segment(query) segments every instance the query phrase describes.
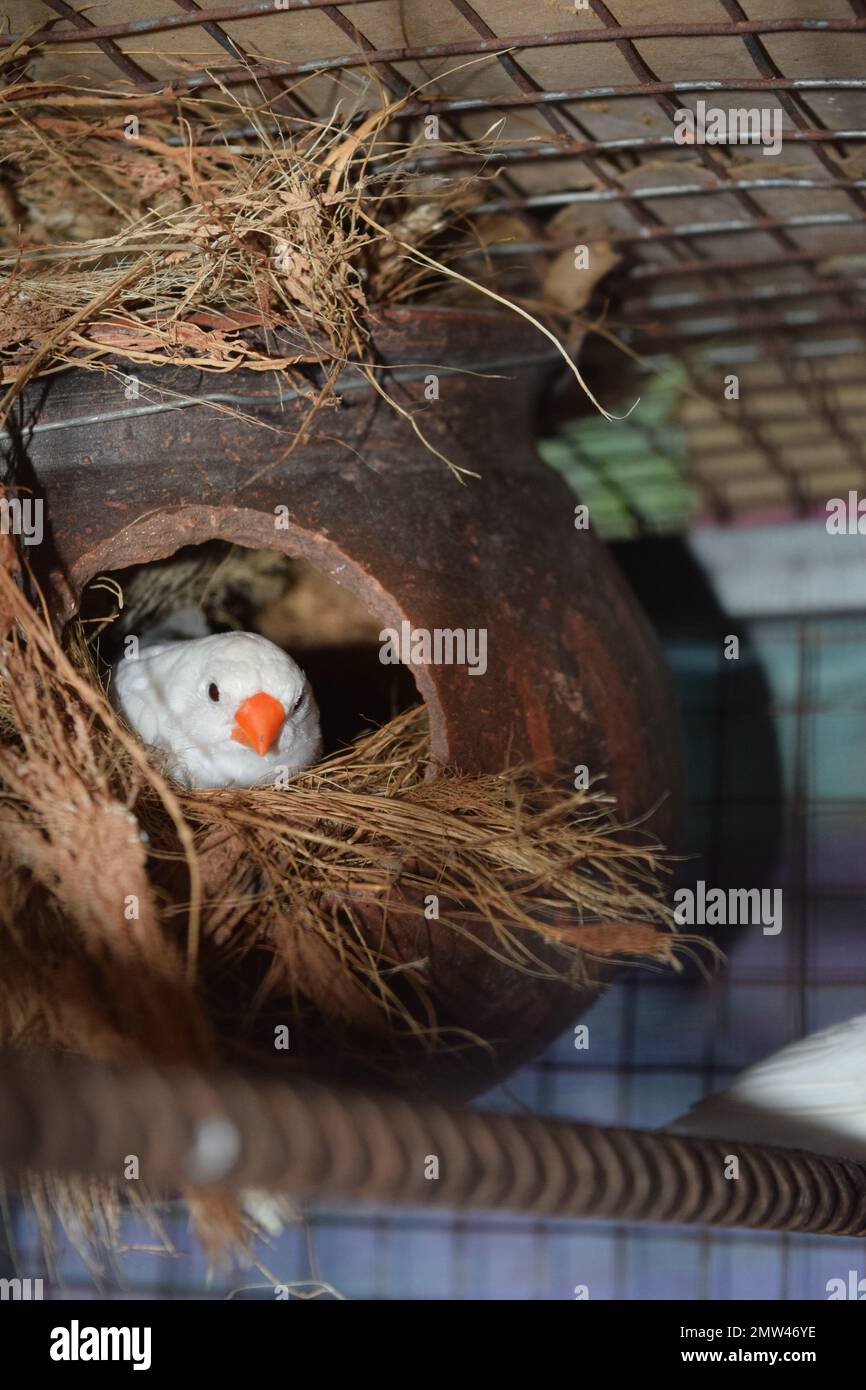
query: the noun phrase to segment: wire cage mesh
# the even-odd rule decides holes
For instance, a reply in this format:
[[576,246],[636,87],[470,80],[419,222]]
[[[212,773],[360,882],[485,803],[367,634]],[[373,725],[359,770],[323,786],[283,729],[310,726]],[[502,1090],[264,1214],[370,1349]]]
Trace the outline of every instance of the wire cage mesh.
[[[413,158],[426,173],[483,173],[480,211],[512,219],[481,253],[508,278],[516,261],[549,267],[580,244],[609,254],[611,269],[578,316],[582,327],[604,326],[628,349],[615,364],[615,395],[628,402],[658,373],[676,371],[675,430],[638,414],[625,426],[665,477],[616,469],[585,433],[573,441],[570,459],[610,502],[610,535],[683,528],[693,521],[787,520],[823,512],[826,496],[863,484],[866,175],[863,65],[866,7],[862,0],[698,0],[687,9],[674,3],[548,3],[532,17],[512,0],[359,0],[199,5],[193,0],[74,7],[61,0],[8,4],[7,77],[25,64],[47,80],[75,68],[84,84],[172,95],[257,86],[267,107],[304,121],[342,102],[361,116],[385,94],[403,101],[396,124],[414,127],[434,115],[444,138]],[[779,1045],[861,1009],[866,975],[858,928],[866,892],[858,852],[866,812],[854,757],[866,734],[863,683],[864,619],[767,619],[750,626],[751,682],[725,668],[716,631],[663,625],[689,739],[691,781],[686,850],[715,882],[743,874],[763,846],[751,880],[784,884],[788,907],[783,950],[768,951],[759,939],[733,943],[728,971],[709,986],[697,976],[674,985],[644,973],[617,983],[591,1014],[592,1051],[578,1054],[571,1034],[482,1104],[648,1127],[664,1124],[698,1096]],[[864,1243],[748,1233],[671,1232],[603,1223],[579,1229],[557,1221],[315,1206],[274,1245],[267,1262],[282,1282],[357,1298],[568,1298],[582,1284],[597,1298],[823,1297],[827,1279],[864,1265]],[[101,1277],[106,1291],[158,1297],[204,1294],[205,1259],[169,1214],[182,1261],[133,1250]],[[779,114],[781,151],[678,141],[679,114],[700,102],[752,106]],[[19,1214],[15,1227],[18,1259],[35,1276],[42,1258],[33,1221]],[[99,1288],[71,1254],[61,1258],[59,1290],[82,1297]],[[590,334],[584,352],[591,381],[612,369],[603,335]],[[209,1285],[209,1296],[268,1297],[231,1279]],[[447,139],[484,141],[483,153],[451,148]],[[739,379],[735,409],[723,389],[731,373]],[[681,487],[669,506],[670,461]],[[779,751],[775,762],[755,756],[768,742]],[[131,1228],[129,1246],[146,1244],[146,1235]],[[654,477],[665,505],[652,505]]]

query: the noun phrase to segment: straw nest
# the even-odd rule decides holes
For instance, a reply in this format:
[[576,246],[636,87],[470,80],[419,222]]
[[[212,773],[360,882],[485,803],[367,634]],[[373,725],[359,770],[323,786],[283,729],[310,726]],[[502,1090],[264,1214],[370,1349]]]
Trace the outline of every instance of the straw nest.
[[[402,414],[373,368],[369,311],[377,306],[447,293],[450,304],[479,294],[529,320],[553,343],[590,399],[598,405],[556,334],[529,309],[540,301],[537,282],[528,282],[522,303],[502,296],[495,287],[504,265],[475,258],[473,278],[456,269],[461,253],[520,238],[522,230],[495,216],[476,215],[486,177],[423,173],[423,133],[408,139],[401,111],[411,97],[319,121],[286,116],[256,94],[243,100],[227,91],[213,98],[96,93],[65,82],[36,83],[21,79],[0,92],[0,377],[0,425],[29,379],[73,365],[124,375],[129,365],[183,365],[221,374],[236,368],[284,373],[310,404],[311,415],[335,401],[335,378],[350,363]],[[470,146],[494,170],[496,127]],[[311,386],[311,368],[322,373]]]
[[[171,782],[117,718],[98,679],[91,650],[76,624],[61,643],[43,609],[30,603],[9,564],[0,568],[0,628],[5,634],[0,671],[0,857],[6,890],[0,905],[0,1047],[78,1053],[99,1060],[314,1068],[344,1056],[390,1084],[410,1082],[413,1056],[433,1050],[477,1047],[482,1040],[441,1024],[425,961],[404,958],[397,929],[409,913],[420,920],[431,893],[439,900],[439,930],[456,932],[516,970],[578,984],[591,973],[593,960],[634,959],[674,968],[693,939],[676,934],[659,886],[666,867],[662,850],[640,827],[616,825],[612,799],[596,791],[567,794],[520,767],[471,776],[431,766],[425,709],[409,710],[297,778],[284,790],[186,792]],[[221,1199],[192,1197],[202,1232],[211,1240],[240,1235],[233,1212]],[[292,1031],[290,1052],[274,1041],[286,1026]]]

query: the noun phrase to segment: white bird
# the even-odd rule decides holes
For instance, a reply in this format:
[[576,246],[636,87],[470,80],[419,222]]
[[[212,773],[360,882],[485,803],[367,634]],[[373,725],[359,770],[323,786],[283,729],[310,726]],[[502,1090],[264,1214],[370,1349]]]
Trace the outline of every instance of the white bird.
[[[320,759],[322,748],[318,711],[307,676],[290,656],[261,635],[244,632],[213,634],[188,640],[165,640],[168,634],[190,629],[188,616],[181,614],[141,639],[138,654],[126,656],[114,665],[110,694],[115,707],[146,744],[169,754],[168,771],[188,788],[276,786],[278,777],[300,772]],[[202,627],[198,613],[194,625]]]
[[670,1132],[699,1137],[743,1141],[807,1149],[830,1156],[866,1162],[866,1014],[826,1028],[792,1044],[742,1072],[728,1089],[704,1098],[666,1129]]

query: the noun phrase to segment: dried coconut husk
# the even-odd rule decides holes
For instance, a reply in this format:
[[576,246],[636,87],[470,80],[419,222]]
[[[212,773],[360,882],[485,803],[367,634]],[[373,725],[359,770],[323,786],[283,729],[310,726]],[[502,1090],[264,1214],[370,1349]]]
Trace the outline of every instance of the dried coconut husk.
[[[80,92],[70,85],[19,82],[0,94],[0,246],[0,264],[8,277],[0,296],[0,378],[9,385],[0,406],[2,418],[28,378],[72,363],[118,370],[117,364],[182,364],[213,372],[247,369],[288,372],[316,363],[335,373],[348,362],[368,363],[367,294],[381,301],[401,298],[403,253],[364,220],[362,211],[378,212],[412,246],[428,240],[453,221],[470,196],[463,180],[441,182],[407,174],[405,164],[412,147],[386,138],[401,103],[387,103],[360,121],[300,122],[231,98],[173,100]],[[299,377],[313,404],[320,406],[333,389],[315,392]],[[127,138],[130,118],[141,124],[134,138]]]
[[[151,1060],[209,1067],[225,1062],[287,1067],[342,1055],[392,1085],[410,1072],[413,1049],[478,1047],[478,1037],[441,1026],[424,962],[402,956],[391,928],[409,912],[418,918],[429,893],[440,899],[440,930],[462,933],[516,970],[578,983],[586,979],[592,959],[636,960],[672,968],[694,939],[676,934],[658,884],[666,866],[661,848],[637,828],[615,824],[613,800],[594,791],[565,794],[522,767],[466,776],[431,766],[425,709],[412,709],[298,777],[285,789],[185,792],[170,781],[111,710],[80,627],[61,646],[44,612],[29,603],[9,568],[0,568],[0,630],[5,631],[0,684],[0,864],[7,890],[0,904],[0,1047],[77,1053],[103,1061]],[[196,1220],[209,1241],[243,1240],[238,1214],[226,1201],[191,1194]],[[292,1052],[274,1055],[274,1026],[292,1026]]]
[[[528,318],[555,346],[586,393],[598,405],[557,336],[524,307],[447,263],[457,251],[486,245],[484,228],[473,215],[483,178],[431,176],[418,172],[412,158],[419,142],[397,137],[395,123],[410,96],[372,111],[318,122],[287,117],[234,96],[168,98],[78,91],[72,84],[18,82],[0,92],[0,268],[6,276],[0,299],[0,425],[28,379],[73,364],[123,374],[122,365],[184,365],[222,374],[236,368],[287,373],[315,411],[333,400],[337,375],[349,363],[357,365],[394,408],[402,411],[373,373],[368,326],[370,306],[410,300],[449,282]],[[470,142],[476,154],[496,155],[493,134]],[[316,389],[299,371],[314,364],[325,371]],[[134,139],[127,138],[130,118],[140,122]]]
[[[231,98],[166,100],[122,94],[84,94],[69,85],[19,82],[0,94],[0,168],[3,188],[0,244],[9,248],[0,260],[10,277],[0,301],[0,356],[4,381],[19,385],[23,371],[48,370],[70,361],[89,365],[110,353],[136,363],[178,363],[218,372],[238,367],[282,371],[303,364],[365,359],[367,294],[378,302],[403,298],[407,269],[397,244],[372,229],[359,214],[378,212],[401,240],[420,246],[453,223],[471,195],[464,180],[434,180],[405,172],[413,146],[387,137],[402,103],[387,103],[360,121],[300,122]],[[128,138],[130,118],[141,124],[134,138]],[[417,270],[411,276],[413,294],[418,288]]]

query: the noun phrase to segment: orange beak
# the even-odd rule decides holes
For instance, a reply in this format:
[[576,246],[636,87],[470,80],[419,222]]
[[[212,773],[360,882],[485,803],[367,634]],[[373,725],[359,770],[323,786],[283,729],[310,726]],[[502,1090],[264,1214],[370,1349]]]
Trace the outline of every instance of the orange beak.
[[277,738],[285,721],[285,712],[283,706],[275,698],[264,692],[258,692],[247,699],[236,711],[235,719],[236,723],[231,735],[232,739],[249,747],[260,756],[264,756],[270,749]]

